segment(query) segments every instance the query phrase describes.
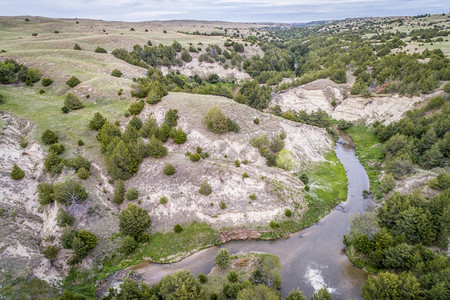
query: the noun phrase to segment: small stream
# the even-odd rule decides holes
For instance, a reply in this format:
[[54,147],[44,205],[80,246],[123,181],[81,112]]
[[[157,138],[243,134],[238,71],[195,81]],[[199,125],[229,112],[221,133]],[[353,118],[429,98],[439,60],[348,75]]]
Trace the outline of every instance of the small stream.
[[[314,292],[325,286],[333,295],[333,299],[361,299],[360,290],[367,276],[366,272],[355,267],[348,259],[343,252],[343,235],[349,231],[349,219],[351,215],[363,212],[369,204],[362,196],[362,191],[369,188],[369,182],[367,174],[356,156],[353,144],[350,138],[344,132],[337,142],[335,152],[345,169],[348,177],[348,194],[347,201],[340,204],[329,214],[317,223],[308,228],[281,239],[271,241],[249,240],[228,242],[219,248],[226,248],[233,254],[251,252],[259,252],[272,253],[280,257],[282,281],[281,292],[284,298],[292,289],[299,288],[308,299]],[[179,262],[171,264],[142,263],[131,268],[136,272],[141,275],[148,284],[158,283],[165,275],[181,269],[188,269],[195,275],[201,273],[208,274],[215,264],[214,259],[219,247],[212,247],[201,251]]]

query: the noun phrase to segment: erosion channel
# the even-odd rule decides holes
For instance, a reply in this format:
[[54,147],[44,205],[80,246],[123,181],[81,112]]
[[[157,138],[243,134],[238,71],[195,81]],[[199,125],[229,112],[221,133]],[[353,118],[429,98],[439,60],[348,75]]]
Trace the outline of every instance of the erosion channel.
[[[337,142],[335,151],[346,171],[348,179],[348,194],[347,201],[340,204],[329,214],[319,222],[308,228],[284,238],[272,241],[250,240],[229,242],[220,246],[229,250],[231,254],[251,252],[259,252],[272,253],[280,257],[282,268],[281,272],[282,278],[281,292],[284,297],[293,289],[298,288],[309,298],[317,290],[326,286],[333,295],[333,299],[361,299],[359,294],[362,286],[367,276],[366,272],[352,265],[343,252],[344,246],[342,242],[343,236],[349,230],[349,220],[351,215],[363,212],[370,200],[363,199],[362,192],[369,189],[369,182],[367,174],[355,154],[354,146],[350,138],[343,133]],[[197,275],[201,272],[207,275],[215,265],[214,259],[219,247],[213,247],[199,252],[177,263],[167,264],[142,263],[131,268],[143,277],[147,284],[153,284],[159,282],[163,276],[181,269],[186,269]]]

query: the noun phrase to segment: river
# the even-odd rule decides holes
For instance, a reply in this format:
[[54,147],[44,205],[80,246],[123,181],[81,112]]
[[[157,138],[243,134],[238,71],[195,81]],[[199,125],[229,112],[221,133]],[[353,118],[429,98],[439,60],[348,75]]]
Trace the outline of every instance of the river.
[[308,299],[315,291],[325,286],[333,295],[333,299],[362,299],[360,295],[361,287],[367,276],[366,272],[355,267],[348,259],[343,252],[343,235],[349,231],[349,220],[351,215],[363,212],[370,201],[362,197],[362,190],[369,190],[369,180],[364,168],[356,157],[354,147],[349,137],[344,135],[337,141],[335,151],[337,156],[346,170],[348,181],[348,192],[347,201],[340,204],[330,213],[317,223],[310,227],[281,239],[271,241],[249,240],[228,242],[223,245],[203,250],[179,262],[171,264],[161,264],[145,263],[134,266],[132,269],[143,277],[147,284],[153,284],[159,282],[163,276],[181,269],[186,269],[197,275],[201,272],[207,275],[215,265],[214,260],[216,254],[220,248],[226,248],[233,254],[251,252],[258,252],[273,253],[279,257],[282,265],[281,273],[282,277],[281,293],[285,297],[292,289],[299,288]]

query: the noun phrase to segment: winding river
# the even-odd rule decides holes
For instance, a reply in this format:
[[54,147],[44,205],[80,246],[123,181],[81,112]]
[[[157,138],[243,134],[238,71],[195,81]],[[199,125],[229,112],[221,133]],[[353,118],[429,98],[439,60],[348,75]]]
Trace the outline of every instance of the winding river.
[[[348,177],[348,194],[347,201],[340,204],[329,214],[317,223],[308,228],[284,238],[272,241],[249,240],[228,242],[220,247],[226,248],[233,254],[251,252],[261,252],[272,253],[280,257],[282,281],[281,291],[283,296],[287,295],[291,289],[299,288],[308,299],[315,291],[325,286],[333,295],[333,299],[361,299],[360,293],[361,287],[367,276],[366,272],[353,266],[342,251],[344,247],[342,240],[349,228],[349,219],[351,215],[363,212],[370,200],[365,200],[362,196],[362,191],[369,188],[369,182],[367,174],[355,154],[354,147],[349,137],[344,134],[337,140],[335,152],[345,169]],[[149,285],[159,282],[163,276],[181,269],[187,269],[197,276],[200,272],[208,274],[215,264],[213,259],[220,248],[212,247],[201,251],[179,262],[171,264],[162,264],[145,263],[134,266],[133,270],[142,276]]]

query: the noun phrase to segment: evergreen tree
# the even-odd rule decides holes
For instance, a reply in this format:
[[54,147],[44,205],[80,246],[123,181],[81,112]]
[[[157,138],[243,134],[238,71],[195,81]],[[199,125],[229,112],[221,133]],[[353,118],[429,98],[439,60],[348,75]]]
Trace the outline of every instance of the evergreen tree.
[[89,125],[89,129],[90,128],[94,130],[98,130],[102,128],[103,126],[107,121],[107,119],[102,116],[98,111],[90,121]]

